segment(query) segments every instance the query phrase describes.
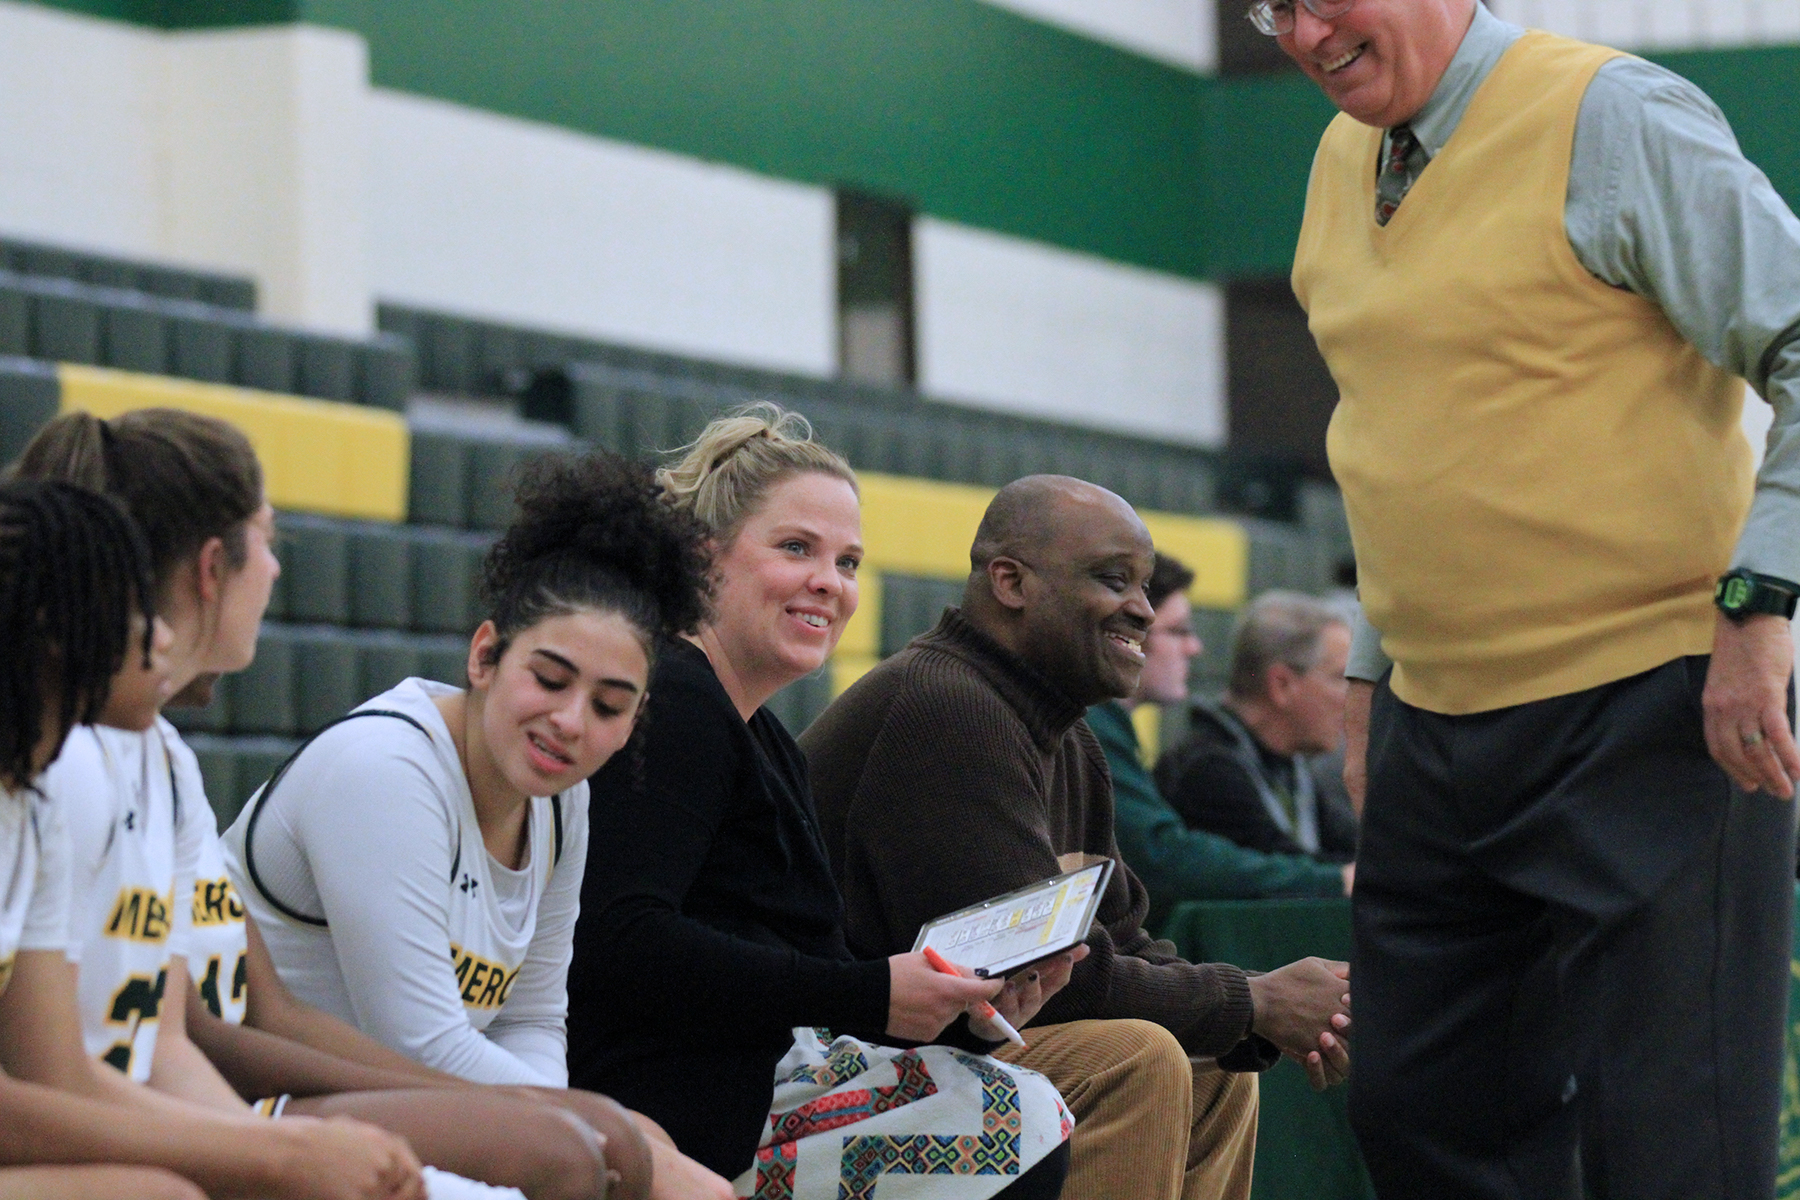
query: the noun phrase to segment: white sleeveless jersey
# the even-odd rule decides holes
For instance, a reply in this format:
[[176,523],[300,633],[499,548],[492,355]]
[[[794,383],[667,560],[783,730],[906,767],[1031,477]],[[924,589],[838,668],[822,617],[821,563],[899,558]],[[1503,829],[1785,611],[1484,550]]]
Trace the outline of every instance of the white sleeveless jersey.
[[587,839],[587,784],[530,801],[527,859],[519,870],[508,870],[487,853],[453,739],[433,698],[455,690],[412,678],[360,707],[403,715],[362,715],[325,731],[249,804],[223,838],[233,884],[255,922],[285,983],[300,1000],[338,1017],[429,1066],[479,1082],[566,1085],[566,981]]
[[66,831],[55,807],[44,795],[30,788],[15,791],[0,786],[0,995],[6,991],[19,950],[67,951],[71,894]]
[[247,940],[244,906],[230,881],[211,808],[202,804],[206,835],[199,846],[186,951],[190,973],[202,998],[214,1015],[234,1024],[243,1024],[247,1003]]
[[43,777],[44,791],[60,809],[69,833],[74,897],[71,912],[70,956],[80,962],[78,993],[84,1041],[88,1052],[140,1082],[148,1080],[171,956],[185,954],[199,846],[212,825],[195,761],[172,727],[162,720],[143,734],[84,725],[72,732],[61,755]]

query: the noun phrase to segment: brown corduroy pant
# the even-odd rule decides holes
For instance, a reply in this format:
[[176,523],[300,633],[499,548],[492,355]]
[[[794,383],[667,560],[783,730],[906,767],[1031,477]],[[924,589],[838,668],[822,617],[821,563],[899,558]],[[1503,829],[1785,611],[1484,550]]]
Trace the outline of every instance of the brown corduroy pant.
[[1070,1167],[1063,1194],[1065,1200],[1245,1200],[1249,1199],[1256,1138],[1259,1090],[1257,1075],[1225,1072],[1209,1060],[1191,1060],[1172,1034],[1154,1023],[1134,1020],[1088,1020],[1026,1029],[1029,1050],[1005,1046],[994,1057],[1040,1072],[1054,1083],[1078,1121],[1070,1142]]

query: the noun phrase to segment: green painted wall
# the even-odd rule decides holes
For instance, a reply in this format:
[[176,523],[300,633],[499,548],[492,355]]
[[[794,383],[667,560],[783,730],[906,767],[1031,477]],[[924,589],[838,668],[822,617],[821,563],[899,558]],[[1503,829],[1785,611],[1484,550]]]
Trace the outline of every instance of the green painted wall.
[[[1224,278],[1285,273],[1290,262],[1312,150],[1331,109],[1302,76],[1205,79],[969,0],[404,0],[42,0],[57,7],[170,28],[307,21],[354,30],[367,38],[375,84],[821,185],[849,184],[906,198],[931,215],[1192,277]],[[1800,196],[1800,46],[1655,55],[1705,88],[1731,117],[1745,146],[1792,204]]]

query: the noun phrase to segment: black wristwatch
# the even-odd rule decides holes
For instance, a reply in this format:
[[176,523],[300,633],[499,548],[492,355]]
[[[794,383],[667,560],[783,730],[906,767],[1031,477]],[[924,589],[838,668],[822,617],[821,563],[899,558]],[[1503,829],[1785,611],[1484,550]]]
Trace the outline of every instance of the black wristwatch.
[[1735,622],[1754,614],[1773,614],[1792,618],[1800,601],[1800,586],[1783,579],[1762,575],[1744,568],[1737,568],[1721,576],[1716,585],[1714,601],[1719,610]]

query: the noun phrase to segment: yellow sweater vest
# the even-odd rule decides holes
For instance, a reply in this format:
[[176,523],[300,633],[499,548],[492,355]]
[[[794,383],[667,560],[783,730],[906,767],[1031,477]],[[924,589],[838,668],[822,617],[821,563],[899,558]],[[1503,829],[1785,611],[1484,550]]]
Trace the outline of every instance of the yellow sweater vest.
[[1458,128],[1385,228],[1373,219],[1381,132],[1340,115],[1326,131],[1314,162],[1292,283],[1341,394],[1328,433],[1328,454],[1348,507],[1363,603],[1395,665],[1391,687],[1407,703],[1443,714],[1475,713],[1587,689],[1711,648],[1713,581],[1727,567],[1750,502],[1750,451],[1739,427],[1744,384],[1706,362],[1652,302],[1594,279],[1572,252],[1563,219],[1578,108],[1595,72],[1618,52],[1534,32],[1515,42],[1480,88]]

